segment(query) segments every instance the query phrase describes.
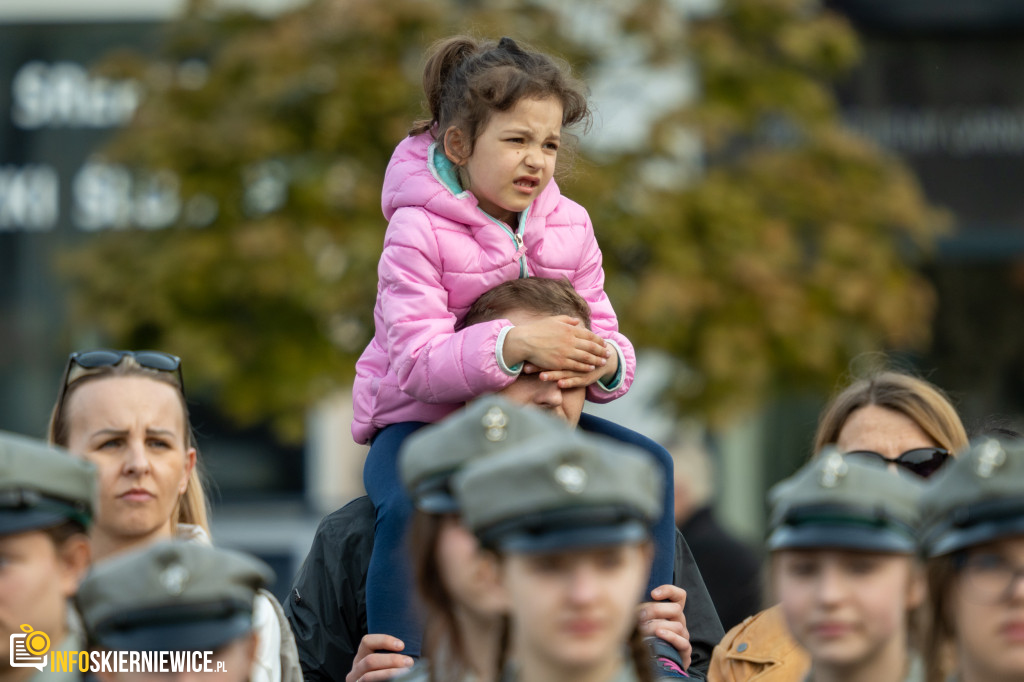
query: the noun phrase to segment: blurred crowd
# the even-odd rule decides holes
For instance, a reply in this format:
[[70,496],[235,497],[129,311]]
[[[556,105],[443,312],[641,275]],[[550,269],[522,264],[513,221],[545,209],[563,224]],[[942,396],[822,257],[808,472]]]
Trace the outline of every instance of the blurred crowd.
[[[46,635],[51,665],[66,665],[62,652],[92,652],[87,677],[129,677],[129,666],[104,665],[103,652],[203,651],[205,669],[225,680],[371,680],[395,677],[444,680],[554,679],[605,680],[687,677],[714,680],[1024,680],[1024,440],[1004,428],[968,437],[952,403],[938,387],[908,374],[887,370],[857,379],[836,394],[821,414],[810,462],[770,491],[765,559],[726,534],[710,510],[711,471],[698,446],[676,450],[675,521],[679,522],[670,581],[647,590],[665,485],[653,442],[595,427],[578,392],[524,374],[502,393],[486,396],[411,435],[400,448],[399,475],[416,508],[401,557],[418,591],[416,622],[425,634],[421,653],[410,657],[400,636],[366,628],[365,577],[375,530],[373,505],[364,497],[325,517],[284,606],[264,589],[272,572],[256,558],[217,548],[210,535],[197,444],[191,430],[179,357],[158,351],[95,350],[71,353],[54,403],[48,443],[13,434],[0,436],[0,601],[11,647],[0,663],[9,679],[59,673],[15,662]],[[503,316],[531,311],[526,297],[502,312]]]

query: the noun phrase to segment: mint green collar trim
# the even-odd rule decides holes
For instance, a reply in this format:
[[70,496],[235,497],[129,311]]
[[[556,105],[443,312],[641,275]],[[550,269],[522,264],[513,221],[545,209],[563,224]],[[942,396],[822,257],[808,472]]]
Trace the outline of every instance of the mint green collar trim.
[[427,155],[429,168],[433,176],[457,198],[461,199],[471,195],[468,191],[463,189],[457,175],[455,164],[445,155],[438,143],[434,142],[429,146]]

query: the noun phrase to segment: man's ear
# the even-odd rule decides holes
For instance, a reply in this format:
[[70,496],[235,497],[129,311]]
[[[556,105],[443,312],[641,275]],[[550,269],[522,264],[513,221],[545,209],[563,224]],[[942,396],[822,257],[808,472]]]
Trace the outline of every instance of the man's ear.
[[469,156],[468,140],[459,128],[453,125],[446,130],[443,137],[443,146],[446,157],[453,163],[458,166],[463,164]]

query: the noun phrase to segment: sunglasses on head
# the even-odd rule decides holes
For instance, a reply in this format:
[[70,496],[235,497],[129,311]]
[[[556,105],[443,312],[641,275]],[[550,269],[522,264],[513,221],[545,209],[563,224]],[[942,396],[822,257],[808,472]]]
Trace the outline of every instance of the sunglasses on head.
[[865,450],[852,451],[844,454],[862,456],[879,460],[885,464],[894,464],[923,478],[927,478],[940,469],[950,457],[950,453],[945,449],[937,447],[925,447],[912,449],[904,452],[894,459],[890,459],[877,452]]
[[[68,358],[61,384],[61,390],[57,405],[57,414],[61,411],[69,386],[83,376],[90,374],[89,370],[117,366],[127,357],[131,357],[140,367],[161,372],[174,373],[179,389],[184,392],[180,357],[159,351],[109,350],[105,349],[71,353]],[[76,367],[81,370],[76,373]]]

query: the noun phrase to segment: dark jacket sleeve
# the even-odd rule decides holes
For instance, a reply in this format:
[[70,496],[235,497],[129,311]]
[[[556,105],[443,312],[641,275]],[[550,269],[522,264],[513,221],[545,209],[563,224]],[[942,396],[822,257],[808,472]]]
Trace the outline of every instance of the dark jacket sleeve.
[[706,679],[713,650],[725,634],[715,608],[693,556],[682,534],[677,531],[673,583],[687,591],[684,613],[692,647],[691,666],[687,671],[690,676],[697,679]]
[[366,632],[365,579],[373,544],[375,515],[373,506],[368,497],[362,496],[323,518],[317,529],[309,552],[294,580],[291,592],[284,606],[286,615],[294,633],[304,679],[308,682],[330,681],[343,682],[350,669],[361,639]]

